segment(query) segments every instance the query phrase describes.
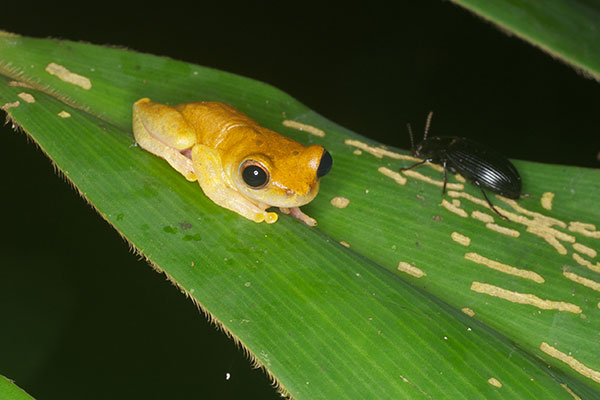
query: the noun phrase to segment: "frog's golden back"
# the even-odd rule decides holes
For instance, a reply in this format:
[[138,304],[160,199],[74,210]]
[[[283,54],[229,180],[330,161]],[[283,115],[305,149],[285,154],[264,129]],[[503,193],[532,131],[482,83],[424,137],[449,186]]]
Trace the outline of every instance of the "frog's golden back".
[[287,159],[290,155],[302,152],[305,146],[276,132],[261,126],[245,114],[224,103],[208,101],[182,104],[175,107],[183,116],[190,126],[194,127],[197,137],[197,142],[215,149],[220,153],[225,164],[229,162],[238,163],[248,155],[257,153],[264,154],[273,159]]
[[197,137],[197,143],[203,144],[216,149],[226,138],[231,128],[239,126],[259,127],[257,123],[243,113],[224,103],[209,101],[197,102],[180,104],[175,107],[183,116],[188,123],[195,129]]

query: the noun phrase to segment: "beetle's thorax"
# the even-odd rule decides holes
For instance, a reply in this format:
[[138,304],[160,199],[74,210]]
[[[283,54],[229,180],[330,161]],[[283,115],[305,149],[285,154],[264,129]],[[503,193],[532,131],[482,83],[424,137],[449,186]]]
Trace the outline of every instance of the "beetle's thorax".
[[415,148],[414,155],[422,158],[429,159],[435,163],[445,160],[446,153],[456,141],[458,137],[444,137],[432,136],[434,137],[429,137],[424,140]]

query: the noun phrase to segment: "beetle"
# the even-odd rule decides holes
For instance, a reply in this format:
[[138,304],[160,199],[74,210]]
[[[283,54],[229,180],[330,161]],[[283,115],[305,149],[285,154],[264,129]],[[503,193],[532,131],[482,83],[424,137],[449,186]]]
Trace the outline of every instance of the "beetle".
[[442,194],[446,194],[447,170],[461,175],[480,189],[485,199],[492,210],[503,219],[508,220],[508,218],[501,214],[490,201],[484,190],[486,189],[511,199],[519,199],[522,195],[522,183],[521,178],[516,168],[507,158],[490,148],[486,146],[463,137],[449,136],[439,136],[427,137],[433,112],[429,112],[427,119],[423,139],[415,148],[411,126],[407,124],[411,142],[411,149],[413,156],[423,158],[423,160],[409,167],[401,168],[400,172],[413,169],[427,162],[439,164],[443,167],[443,187]]

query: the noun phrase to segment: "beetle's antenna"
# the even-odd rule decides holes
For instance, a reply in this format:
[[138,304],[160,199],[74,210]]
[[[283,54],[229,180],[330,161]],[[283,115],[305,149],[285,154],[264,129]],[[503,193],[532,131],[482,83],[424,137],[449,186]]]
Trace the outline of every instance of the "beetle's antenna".
[[427,137],[428,132],[430,127],[431,121],[433,115],[433,111],[430,111],[427,117],[426,122],[423,140],[425,141]]
[[407,127],[411,143],[411,152],[415,153],[414,152],[414,144],[413,135],[410,123],[407,123]]

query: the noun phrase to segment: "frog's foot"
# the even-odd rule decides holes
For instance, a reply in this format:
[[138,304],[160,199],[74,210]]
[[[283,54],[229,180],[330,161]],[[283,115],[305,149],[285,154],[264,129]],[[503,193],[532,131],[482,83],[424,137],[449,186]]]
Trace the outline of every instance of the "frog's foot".
[[275,223],[278,219],[278,214],[273,212],[265,212],[261,213],[256,213],[254,219],[252,219],[256,222],[263,222],[263,221],[269,224]]
[[297,219],[312,227],[316,226],[317,225],[317,221],[313,218],[310,217],[301,211],[299,207],[286,208],[280,207],[280,210],[285,214],[290,214]]

